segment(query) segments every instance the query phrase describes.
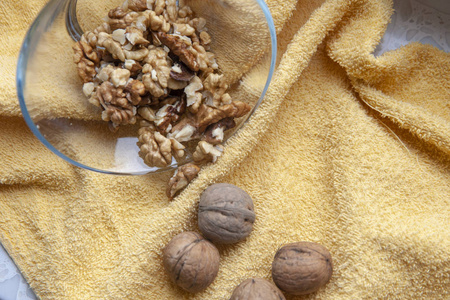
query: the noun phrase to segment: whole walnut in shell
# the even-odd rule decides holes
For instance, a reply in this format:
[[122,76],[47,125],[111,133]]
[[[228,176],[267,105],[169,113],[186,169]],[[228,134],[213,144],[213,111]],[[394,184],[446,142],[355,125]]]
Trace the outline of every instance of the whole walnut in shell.
[[238,187],[231,184],[220,183],[211,185],[202,193],[199,204],[198,223],[199,228],[205,237],[214,242],[226,244],[238,242],[246,238],[251,232],[255,218],[253,202],[250,196],[244,191]]
[[251,278],[244,281],[239,285],[234,290],[230,300],[262,300],[260,299],[269,300],[285,300],[285,298],[281,291],[273,284],[265,279],[259,278]]
[[217,275],[219,267],[219,253],[216,247],[197,233],[193,232],[184,232],[176,236],[168,243],[163,252],[163,261],[164,267],[173,282],[185,290],[192,293],[200,292],[208,287],[214,280]]
[[277,251],[272,264],[272,275],[274,283],[283,291],[295,295],[302,295],[311,293],[316,291],[330,280],[332,273],[332,259],[330,253],[326,248],[319,244],[311,242],[298,242],[285,245]]

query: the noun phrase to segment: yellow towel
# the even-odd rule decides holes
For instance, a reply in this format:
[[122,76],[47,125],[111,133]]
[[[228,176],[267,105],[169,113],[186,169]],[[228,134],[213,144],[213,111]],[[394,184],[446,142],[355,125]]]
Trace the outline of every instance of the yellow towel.
[[[26,29],[45,1],[5,0],[0,5],[0,26],[2,87],[0,93],[0,240],[16,262],[40,299],[228,299],[234,287],[246,278],[255,276],[270,279],[271,262],[276,251],[282,244],[302,240],[319,242],[330,250],[334,261],[334,274],[329,284],[314,294],[304,297],[286,297],[291,299],[444,299],[450,296],[450,55],[430,46],[412,44],[379,57],[372,56],[392,13],[392,3],[388,0],[303,0],[267,1],[275,21],[278,34],[279,64],[265,100],[249,122],[227,144],[224,156],[214,165],[206,167],[182,194],[170,203],[163,194],[169,174],[128,177],[104,175],[81,170],[57,158],[32,135],[21,118],[15,94],[14,73],[19,47]],[[235,245],[220,247],[221,260],[219,273],[213,284],[201,294],[189,295],[172,285],[162,268],[161,250],[174,235],[186,230],[196,230],[196,211],[199,194],[212,182],[230,182],[246,190],[254,199],[257,217],[251,237]]]

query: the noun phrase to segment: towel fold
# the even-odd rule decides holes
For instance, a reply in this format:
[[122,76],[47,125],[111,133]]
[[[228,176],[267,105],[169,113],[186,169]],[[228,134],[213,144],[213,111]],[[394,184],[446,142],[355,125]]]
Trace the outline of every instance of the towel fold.
[[[392,15],[392,0],[305,0],[267,1],[277,29],[279,57],[276,71],[265,99],[249,121],[227,142],[224,154],[215,164],[204,167],[197,178],[173,202],[167,199],[164,192],[170,173],[130,177],[99,174],[76,168],[58,158],[43,146],[27,128],[20,114],[15,92],[14,72],[20,44],[27,28],[46,1],[8,1],[0,3],[1,73],[3,77],[0,97],[0,241],[15,261],[40,299],[228,299],[235,286],[250,276],[270,279],[272,257],[282,244],[298,241],[317,241],[330,249],[334,264],[333,277],[327,285],[312,295],[288,299],[444,299],[450,296],[450,54],[426,45],[415,43],[377,57],[373,54]],[[252,233],[244,242],[220,247],[221,261],[218,276],[208,289],[195,295],[187,294],[172,284],[162,266],[162,248],[174,235],[187,230],[197,230],[196,211],[200,193],[213,182],[232,183],[246,190],[254,200],[256,219]],[[257,75],[257,68],[245,75],[248,80]]]

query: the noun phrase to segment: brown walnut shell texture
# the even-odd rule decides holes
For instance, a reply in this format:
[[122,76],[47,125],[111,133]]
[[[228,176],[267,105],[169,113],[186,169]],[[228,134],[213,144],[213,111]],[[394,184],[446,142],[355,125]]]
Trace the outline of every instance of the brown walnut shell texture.
[[226,244],[234,243],[245,239],[251,232],[255,218],[253,202],[250,196],[244,191],[235,185],[224,183],[218,183],[210,186],[202,193],[199,204],[198,225],[200,230],[204,236],[214,242]]
[[184,232],[176,236],[168,243],[163,252],[163,264],[172,281],[185,290],[192,293],[200,292],[208,287],[214,280],[217,275],[219,268],[219,253],[216,247],[196,232]]
[[273,284],[265,279],[259,278],[251,278],[244,281],[239,285],[234,290],[230,300],[285,300],[285,298],[281,291]]
[[284,292],[295,295],[302,295],[314,292],[329,281],[332,275],[332,259],[328,250],[323,246],[319,244],[311,242],[298,242],[285,245],[277,251],[272,264],[272,278],[276,285]]

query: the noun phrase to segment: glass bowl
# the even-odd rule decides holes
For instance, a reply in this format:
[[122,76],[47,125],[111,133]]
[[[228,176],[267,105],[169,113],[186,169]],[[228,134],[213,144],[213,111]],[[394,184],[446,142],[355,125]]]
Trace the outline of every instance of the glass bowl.
[[[23,116],[30,129],[44,145],[61,158],[81,168],[104,173],[138,175],[175,169],[179,166],[192,161],[192,149],[187,146],[186,155],[180,159],[173,159],[166,167],[151,167],[145,164],[139,155],[138,138],[138,128],[139,118],[135,125],[120,126],[119,130],[112,132],[108,127],[108,123],[102,120],[102,109],[91,104],[83,93],[83,83],[78,75],[72,48],[84,30],[92,30],[103,23],[110,9],[120,6],[121,2],[110,0],[106,1],[70,0],[51,0],[41,11],[31,26],[24,40],[19,56],[16,81],[18,97]],[[204,18],[211,38],[210,49],[215,55],[219,70],[228,81],[230,98],[250,104],[251,112],[236,120],[236,126],[225,133],[224,142],[244,125],[260,104],[269,85],[275,67],[276,51],[276,35],[274,25],[269,10],[263,0],[185,0],[185,4],[189,5],[197,16]]]

